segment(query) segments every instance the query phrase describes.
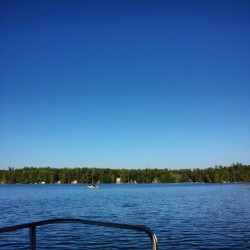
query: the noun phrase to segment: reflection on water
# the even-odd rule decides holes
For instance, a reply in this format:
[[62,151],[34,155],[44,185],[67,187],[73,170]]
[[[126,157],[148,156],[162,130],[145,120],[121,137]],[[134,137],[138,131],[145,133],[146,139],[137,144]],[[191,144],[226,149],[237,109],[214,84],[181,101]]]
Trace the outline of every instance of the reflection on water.
[[[88,190],[85,185],[0,185],[0,205],[1,215],[0,219],[1,227],[46,219],[59,218],[77,218],[148,226],[155,232],[159,241],[159,249],[173,248],[184,249],[250,249],[250,217],[249,213],[250,201],[250,185],[240,184],[140,184],[135,185],[131,184],[117,185],[106,184],[108,185],[101,185],[99,190]],[[37,231],[38,249],[75,249],[79,248],[90,249],[150,249],[150,239],[142,233],[133,233],[127,230],[121,230],[91,226],[83,226],[68,224],[41,226]],[[28,235],[28,230],[0,235],[0,249],[27,249]]]

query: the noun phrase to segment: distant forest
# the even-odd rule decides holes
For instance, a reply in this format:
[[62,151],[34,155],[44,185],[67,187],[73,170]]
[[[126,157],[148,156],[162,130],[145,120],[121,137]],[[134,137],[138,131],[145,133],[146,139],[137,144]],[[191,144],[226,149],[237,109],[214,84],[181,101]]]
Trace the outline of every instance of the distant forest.
[[99,168],[62,168],[40,167],[26,167],[18,169],[10,167],[6,170],[0,170],[0,184],[13,184],[18,183],[23,184],[46,183],[48,184],[53,183],[59,183],[63,184],[72,183],[89,183],[93,182],[106,183],[115,183],[117,178],[120,178],[121,182],[126,183],[185,183],[189,182],[219,183],[250,182],[250,165],[244,165],[240,163],[235,163],[230,166],[217,166],[204,169],[195,168],[193,169],[183,169],[175,170],[151,168],[141,169],[121,169]]

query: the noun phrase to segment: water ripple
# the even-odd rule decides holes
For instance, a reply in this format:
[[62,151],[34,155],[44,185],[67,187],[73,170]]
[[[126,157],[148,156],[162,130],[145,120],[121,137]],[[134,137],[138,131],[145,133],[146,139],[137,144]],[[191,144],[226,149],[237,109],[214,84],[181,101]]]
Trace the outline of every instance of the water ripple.
[[[250,249],[250,217],[249,213],[250,201],[250,188],[240,184],[236,185],[176,184],[159,184],[157,185],[101,185],[100,190],[89,190],[83,185],[1,185],[0,192],[0,207],[1,213],[0,222],[1,226],[6,226],[40,220],[65,217],[115,222],[149,226],[156,234],[159,241],[159,249]],[[41,226],[37,230],[37,239],[38,249],[150,249],[150,240],[142,234],[138,234],[128,230],[121,230],[99,227],[62,224],[58,225]],[[0,235],[0,249],[28,249],[28,230],[20,231]]]

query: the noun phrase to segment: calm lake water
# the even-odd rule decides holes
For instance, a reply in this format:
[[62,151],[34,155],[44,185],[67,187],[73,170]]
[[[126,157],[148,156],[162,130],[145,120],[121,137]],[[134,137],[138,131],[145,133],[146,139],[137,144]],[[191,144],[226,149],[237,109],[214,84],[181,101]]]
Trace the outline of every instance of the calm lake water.
[[[159,249],[250,249],[250,184],[134,184],[126,184],[122,185],[104,184],[97,190],[88,190],[85,185],[78,185],[0,185],[0,227],[14,225],[47,219],[62,218],[76,218],[148,226],[156,234],[159,242]],[[150,241],[146,234],[138,233],[128,230],[121,230],[91,226],[84,226],[69,224],[61,224],[38,227],[37,232],[37,249],[150,249]],[[0,249],[28,249],[28,230],[0,234]]]

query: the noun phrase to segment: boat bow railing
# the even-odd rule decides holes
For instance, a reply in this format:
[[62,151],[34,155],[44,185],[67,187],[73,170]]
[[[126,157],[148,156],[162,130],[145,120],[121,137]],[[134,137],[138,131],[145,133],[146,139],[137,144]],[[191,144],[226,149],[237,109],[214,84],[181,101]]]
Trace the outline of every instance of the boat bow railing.
[[132,230],[136,231],[140,231],[146,233],[150,238],[151,242],[152,250],[158,250],[158,241],[156,236],[152,231],[152,230],[145,226],[137,225],[123,224],[107,222],[94,221],[90,220],[78,219],[49,219],[51,220],[46,220],[30,223],[23,224],[12,226],[1,228],[0,229],[0,233],[2,233],[14,231],[29,228],[29,242],[30,250],[36,250],[36,227],[50,224],[69,223],[74,223],[91,225],[116,228]]

